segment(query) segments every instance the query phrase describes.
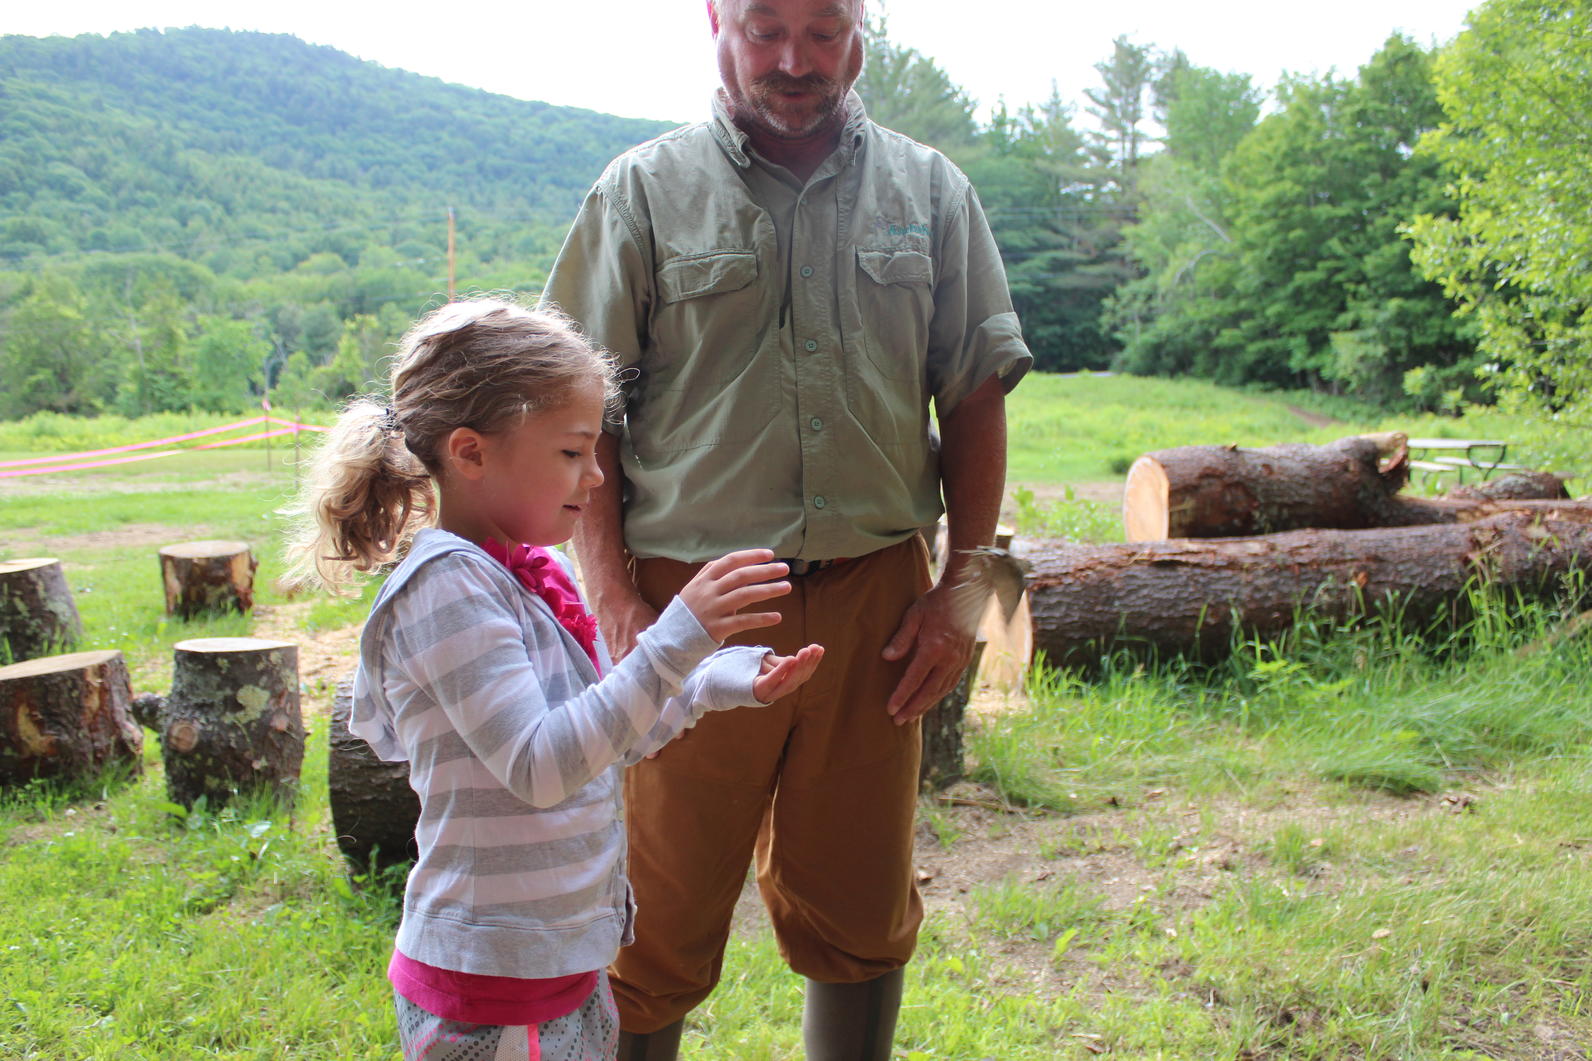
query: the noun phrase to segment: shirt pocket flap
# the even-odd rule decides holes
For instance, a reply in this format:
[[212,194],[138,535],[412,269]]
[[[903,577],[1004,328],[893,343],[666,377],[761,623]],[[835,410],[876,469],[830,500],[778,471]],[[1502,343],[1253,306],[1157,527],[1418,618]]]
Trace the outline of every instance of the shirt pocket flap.
[[879,284],[931,283],[933,278],[933,262],[930,256],[920,251],[912,250],[868,250],[858,249],[857,254],[859,267]]
[[702,296],[740,290],[753,282],[759,273],[756,254],[750,251],[720,251],[679,256],[665,261],[658,267],[656,275],[659,293],[664,302],[670,303]]

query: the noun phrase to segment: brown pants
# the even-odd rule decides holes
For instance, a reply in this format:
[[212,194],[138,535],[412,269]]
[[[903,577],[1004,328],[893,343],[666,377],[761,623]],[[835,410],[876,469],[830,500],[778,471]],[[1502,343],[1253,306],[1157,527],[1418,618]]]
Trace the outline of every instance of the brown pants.
[[[631,766],[624,783],[630,846],[629,872],[638,902],[637,942],[622,950],[610,973],[623,1029],[635,1033],[653,1032],[678,1020],[708,996],[719,978],[732,912],[755,851],[757,878],[783,957],[795,972],[822,982],[860,982],[892,971],[910,960],[923,911],[913,875],[912,843],[920,749],[919,724],[895,725],[884,706],[906,665],[879,656],[907,608],[930,584],[927,550],[917,536],[887,549],[792,581],[792,594],[757,608],[782,612],[782,624],[735,638],[788,654],[811,641],[825,646],[825,658],[809,683],[774,705],[711,713],[653,758]],[[661,608],[700,566],[650,558],[637,562],[636,579],[644,598]]]

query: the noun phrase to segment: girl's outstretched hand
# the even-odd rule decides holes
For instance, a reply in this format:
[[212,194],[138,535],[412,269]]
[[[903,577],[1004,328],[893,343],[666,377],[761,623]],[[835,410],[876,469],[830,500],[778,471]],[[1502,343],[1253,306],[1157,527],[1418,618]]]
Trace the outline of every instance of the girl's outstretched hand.
[[742,631],[775,625],[781,620],[778,612],[758,612],[739,614],[741,608],[790,593],[792,587],[788,581],[770,581],[788,574],[788,565],[773,562],[773,552],[766,549],[751,549],[732,553],[706,564],[680,592],[679,596],[714,640],[719,642]]
[[808,680],[816,669],[823,655],[823,646],[810,643],[793,656],[776,656],[771,652],[764,655],[760,676],[753,682],[753,695],[764,704],[769,704],[795,690]]

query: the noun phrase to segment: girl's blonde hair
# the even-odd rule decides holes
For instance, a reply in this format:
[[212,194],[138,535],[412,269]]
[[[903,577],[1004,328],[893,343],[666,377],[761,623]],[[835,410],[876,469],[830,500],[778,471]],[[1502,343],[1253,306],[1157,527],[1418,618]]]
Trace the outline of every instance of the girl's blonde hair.
[[294,586],[318,585],[339,593],[356,577],[395,560],[418,529],[435,524],[435,483],[443,477],[442,446],[453,429],[466,426],[487,435],[514,428],[529,413],[558,406],[578,383],[597,382],[603,387],[605,403],[612,403],[618,390],[612,360],[589,344],[567,318],[547,310],[534,310],[500,298],[484,297],[445,304],[417,321],[402,338],[390,376],[390,405],[371,397],[352,398],[313,456],[305,485],[292,512],[298,526],[289,544],[287,582]]

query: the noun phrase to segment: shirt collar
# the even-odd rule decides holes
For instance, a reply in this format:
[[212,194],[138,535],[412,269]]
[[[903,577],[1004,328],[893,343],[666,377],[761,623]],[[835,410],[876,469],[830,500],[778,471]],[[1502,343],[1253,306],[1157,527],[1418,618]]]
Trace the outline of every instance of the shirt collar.
[[[738,168],[745,169],[751,164],[749,136],[732,121],[725,91],[721,87],[712,94],[712,131],[721,148]],[[836,168],[846,163],[863,142],[868,121],[864,104],[854,89],[848,91],[846,100],[847,118],[836,153],[840,155]]]

